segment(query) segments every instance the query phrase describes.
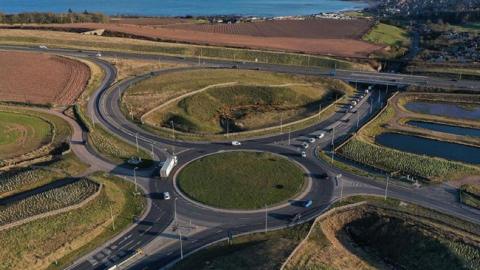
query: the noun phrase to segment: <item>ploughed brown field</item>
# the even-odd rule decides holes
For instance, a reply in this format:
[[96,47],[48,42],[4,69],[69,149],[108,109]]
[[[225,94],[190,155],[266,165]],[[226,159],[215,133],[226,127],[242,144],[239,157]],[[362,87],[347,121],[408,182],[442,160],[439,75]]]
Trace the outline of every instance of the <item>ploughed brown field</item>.
[[213,24],[179,24],[167,26],[171,28],[211,33],[225,34],[242,35],[260,37],[283,37],[302,38],[323,39],[327,38],[334,39],[359,39],[368,32],[373,25],[373,21],[364,19],[351,20],[315,19],[308,20],[273,20],[250,23],[225,24],[221,23]]
[[40,26],[24,26],[24,28],[44,28],[78,32],[82,30],[105,29],[108,35],[114,35],[147,39],[151,40],[183,42],[196,44],[258,49],[266,49],[291,52],[295,52],[348,57],[366,57],[372,53],[384,47],[363,41],[361,37],[371,28],[372,22],[366,19],[344,20],[323,19],[297,20],[281,20],[232,24],[209,24],[179,23],[174,18],[171,24],[160,19],[146,18],[142,19],[128,19],[113,21],[106,24],[87,23]]
[[0,100],[7,101],[41,104],[45,104],[49,103],[61,105],[68,105],[74,103],[77,98],[86,86],[90,76],[89,68],[84,64],[80,62],[66,58],[47,54],[20,52],[10,52],[0,51]]

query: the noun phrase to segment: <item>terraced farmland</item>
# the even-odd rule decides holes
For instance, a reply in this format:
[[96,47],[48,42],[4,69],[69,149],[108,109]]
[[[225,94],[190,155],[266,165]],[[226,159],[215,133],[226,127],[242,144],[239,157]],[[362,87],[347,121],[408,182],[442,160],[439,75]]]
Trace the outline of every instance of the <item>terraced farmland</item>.
[[0,225],[3,225],[30,217],[36,215],[59,209],[79,203],[91,196],[98,190],[99,184],[87,179],[80,179],[66,185],[33,195],[14,202],[3,205],[0,205]]
[[30,168],[23,168],[4,172],[0,172],[0,198],[25,190],[32,188],[37,187],[43,184],[53,181],[53,180],[57,174],[47,170]]

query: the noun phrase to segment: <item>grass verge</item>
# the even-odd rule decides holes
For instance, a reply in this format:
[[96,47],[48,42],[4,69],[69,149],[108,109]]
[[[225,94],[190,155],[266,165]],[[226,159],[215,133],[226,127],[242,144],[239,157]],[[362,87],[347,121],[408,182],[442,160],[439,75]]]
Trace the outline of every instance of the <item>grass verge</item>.
[[257,270],[272,269],[279,269],[288,256],[298,244],[307,234],[312,223],[306,223],[286,229],[274,231],[266,233],[258,233],[234,238],[230,243],[224,242],[215,245],[200,251],[190,256],[176,264],[172,269],[176,270],[199,269],[197,270],[218,269],[240,270],[247,269]]
[[470,206],[473,207],[480,209],[480,186],[473,184],[466,184],[461,186],[459,190],[460,194],[460,201],[465,204]]
[[93,63],[85,60],[84,61],[89,67],[92,74],[86,89],[80,97],[77,104],[74,108],[76,118],[88,131],[89,144],[101,155],[112,162],[119,164],[124,164],[133,156],[140,156],[144,162],[140,166],[149,166],[151,163],[151,156],[141,149],[137,152],[136,147],[131,145],[123,140],[110,133],[98,124],[94,125],[87,113],[88,109],[88,102],[91,96],[99,87],[105,75],[102,69]]
[[180,189],[189,197],[204,204],[220,208],[235,209],[258,209],[270,205],[277,204],[287,200],[302,191],[306,184],[304,172],[301,168],[284,158],[268,153],[234,151],[206,156],[187,165],[178,175],[177,182]]

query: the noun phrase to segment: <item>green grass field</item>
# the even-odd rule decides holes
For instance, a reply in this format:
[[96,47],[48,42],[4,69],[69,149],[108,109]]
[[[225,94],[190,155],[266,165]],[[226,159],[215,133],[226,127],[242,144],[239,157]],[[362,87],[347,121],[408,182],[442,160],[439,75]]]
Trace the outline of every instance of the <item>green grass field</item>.
[[[164,127],[171,127],[170,122],[174,121],[177,130],[190,133],[216,133],[237,132],[275,126],[282,121],[286,123],[304,118],[317,113],[320,106],[326,107],[334,98],[325,91],[311,87],[301,87],[313,95],[308,96],[301,92],[295,86],[291,87],[248,85],[233,85],[235,86],[217,87],[182,99],[178,103],[159,111],[146,121],[151,123],[155,121]],[[323,100],[328,94],[329,101]]]
[[[345,96],[354,92],[353,88],[343,82],[315,77],[290,75],[270,72],[229,69],[201,69],[203,70],[179,71],[151,78],[134,85],[125,92],[122,98],[122,110],[127,118],[131,119],[138,124],[163,136],[171,136],[171,121],[173,121],[179,136],[183,136],[186,140],[204,139],[211,139],[222,140],[223,135],[214,136],[226,133],[228,123],[229,133],[241,131],[247,136],[258,136],[257,132],[261,132],[260,128],[280,126],[281,121],[284,125],[294,122],[309,121],[309,125],[322,119],[315,117],[320,108],[324,109],[338,97],[340,101]],[[293,128],[304,127],[299,125]]]
[[[98,174],[91,177],[94,181],[103,184],[104,188],[99,196],[82,208],[66,213],[35,221],[4,231],[0,232],[0,269],[63,269],[71,262],[104,243],[133,223],[135,217],[141,215],[145,205],[144,196],[134,196],[134,185],[121,179],[104,174]],[[112,207],[115,223],[115,230],[112,229],[110,207]]]
[[192,255],[181,261],[172,268],[175,270],[188,270],[192,269],[205,270],[219,270],[224,269],[235,270],[252,269],[250,270],[280,269],[282,264],[300,241],[306,236],[312,223],[306,223],[286,229],[266,233],[260,233],[234,238],[230,244],[223,242],[215,245]]
[[219,208],[234,209],[257,209],[283,202],[291,198],[303,190],[306,185],[304,173],[301,168],[284,158],[267,153],[249,152],[239,152],[235,151],[211,155],[194,161],[181,170],[177,179],[179,188],[189,197],[201,203]]
[[389,57],[395,57],[403,55],[407,50],[410,45],[410,38],[407,31],[399,27],[382,23],[379,23],[372,28],[363,38],[363,40],[377,44],[386,45],[391,47],[391,51],[386,55]]
[[28,153],[39,148],[44,145],[50,143],[52,139],[54,131],[54,127],[48,122],[40,118],[11,111],[0,111],[0,159],[6,159],[16,157],[26,153]]

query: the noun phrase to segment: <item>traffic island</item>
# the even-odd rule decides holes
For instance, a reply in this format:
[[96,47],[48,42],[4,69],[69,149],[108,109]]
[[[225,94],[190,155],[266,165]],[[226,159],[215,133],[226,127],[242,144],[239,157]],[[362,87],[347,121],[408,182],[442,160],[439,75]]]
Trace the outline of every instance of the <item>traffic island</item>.
[[302,196],[304,191],[309,191],[310,181],[302,167],[281,156],[264,152],[240,151],[233,151],[214,154],[202,157],[187,164],[176,176],[176,184],[179,191],[189,199],[201,204],[216,208],[234,210],[256,210],[268,207],[276,207]]

